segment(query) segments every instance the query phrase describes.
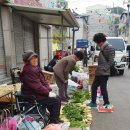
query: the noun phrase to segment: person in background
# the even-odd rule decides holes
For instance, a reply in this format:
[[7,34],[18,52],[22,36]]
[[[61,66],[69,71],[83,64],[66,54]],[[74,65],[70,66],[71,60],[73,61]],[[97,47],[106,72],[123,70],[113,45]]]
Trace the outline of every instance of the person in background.
[[53,72],[53,68],[56,64],[57,61],[59,57],[58,55],[55,55],[53,59],[50,61],[48,65],[44,67],[45,70],[51,72]]
[[88,57],[87,48],[86,46],[84,52],[84,56],[83,63],[84,67],[87,67],[88,61]]
[[61,101],[66,102],[67,102],[69,98],[67,94],[67,90],[68,82],[69,74],[72,72],[77,61],[81,61],[83,58],[83,53],[79,51],[78,51],[73,55],[71,55],[63,58],[53,67],[55,79],[58,87],[59,89],[59,96],[61,99]]
[[49,85],[47,81],[46,81],[41,69],[38,65],[38,55],[32,51],[28,50],[30,51],[26,51],[23,55],[23,60],[25,64],[23,68],[23,70],[20,75],[20,79],[22,83],[22,86],[21,91],[23,95],[32,95],[36,97],[38,103],[42,105],[42,104],[47,107],[47,108],[50,113],[50,123],[58,124],[62,122],[59,118],[61,105],[61,100],[57,97],[56,96],[52,91],[52,90]]
[[72,54],[71,46],[68,46],[68,48],[64,56],[64,57],[68,56]]
[[93,83],[91,89],[91,95],[92,93],[91,98],[92,98],[90,103],[86,105],[92,107],[97,107],[96,101],[97,95],[97,90],[100,84],[100,86],[101,92],[103,96],[104,104],[105,107],[107,107],[111,106],[109,101],[107,88],[107,84],[109,77],[110,73],[110,69],[111,67],[114,63],[115,51],[113,47],[108,43],[106,42],[106,38],[105,34],[101,33],[97,33],[99,34],[95,34],[93,40],[100,48],[100,51],[98,60],[98,64],[96,72],[96,75]]
[[68,50],[67,51],[68,55],[71,55],[72,53],[72,51],[71,46],[68,46]]
[[74,55],[77,51],[77,48],[74,48]]

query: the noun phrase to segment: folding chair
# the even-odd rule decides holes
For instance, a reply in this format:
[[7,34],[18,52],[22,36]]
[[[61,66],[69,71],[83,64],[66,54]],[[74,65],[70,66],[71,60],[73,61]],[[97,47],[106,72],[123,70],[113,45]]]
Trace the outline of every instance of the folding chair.
[[42,119],[43,122],[44,120],[44,123],[46,126],[49,121],[49,115],[46,110],[46,107],[38,103],[35,97],[36,96],[30,95],[31,96],[22,95],[21,93],[17,93],[15,94],[16,100],[16,105],[18,112],[19,112],[24,115],[29,115],[35,117],[39,117],[37,118]]

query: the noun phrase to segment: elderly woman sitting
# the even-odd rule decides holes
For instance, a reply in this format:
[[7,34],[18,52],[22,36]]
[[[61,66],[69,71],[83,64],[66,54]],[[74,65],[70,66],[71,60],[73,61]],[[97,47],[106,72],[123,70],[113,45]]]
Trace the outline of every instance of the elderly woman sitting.
[[46,81],[41,69],[40,68],[38,65],[38,55],[32,51],[26,51],[23,55],[23,60],[25,64],[25,67],[24,65],[23,70],[20,76],[20,79],[23,84],[22,87],[22,93],[25,95],[34,95],[36,98],[38,102],[38,103],[42,104],[47,107],[47,108],[50,113],[50,123],[52,123],[57,124],[62,122],[59,118],[60,113],[61,103],[60,99],[58,98],[51,92],[52,90],[49,85],[47,81]]

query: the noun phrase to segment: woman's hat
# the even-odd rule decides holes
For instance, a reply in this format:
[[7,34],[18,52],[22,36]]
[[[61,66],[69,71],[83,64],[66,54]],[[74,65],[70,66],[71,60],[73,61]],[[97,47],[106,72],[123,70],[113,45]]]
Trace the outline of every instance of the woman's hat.
[[27,62],[34,56],[38,57],[38,55],[34,52],[31,50],[26,50],[28,51],[24,52],[23,56],[22,54],[23,60],[25,63]]

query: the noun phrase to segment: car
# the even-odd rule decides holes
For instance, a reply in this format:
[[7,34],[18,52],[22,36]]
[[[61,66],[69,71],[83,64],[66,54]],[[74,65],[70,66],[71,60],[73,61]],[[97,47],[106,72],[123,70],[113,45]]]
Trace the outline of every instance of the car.
[[[126,48],[126,44],[123,38],[121,37],[105,37],[107,38],[107,42],[112,45],[115,50],[115,57],[114,62],[115,60],[115,66],[117,69],[119,73],[119,75],[123,75],[127,64],[127,58],[128,54]],[[100,52],[100,48],[97,46],[95,46],[94,61],[95,62],[99,61],[98,60],[99,52]]]

